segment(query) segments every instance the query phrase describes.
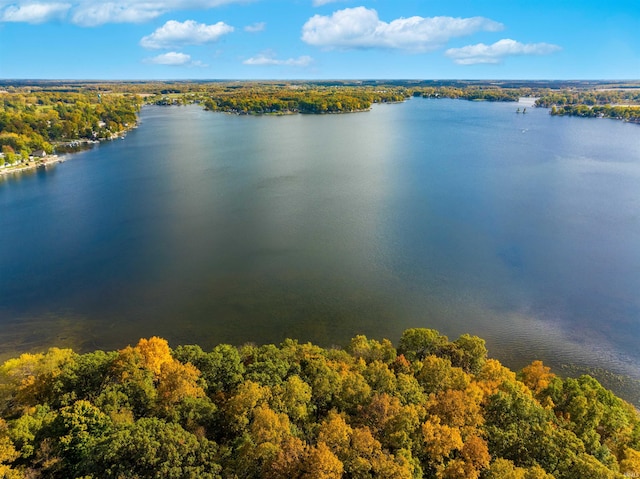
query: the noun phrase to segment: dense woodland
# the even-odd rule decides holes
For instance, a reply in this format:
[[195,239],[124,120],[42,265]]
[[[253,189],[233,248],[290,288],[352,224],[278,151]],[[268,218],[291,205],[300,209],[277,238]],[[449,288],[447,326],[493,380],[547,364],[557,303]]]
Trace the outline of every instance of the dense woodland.
[[302,85],[268,86],[256,86],[252,84],[242,84],[225,87],[196,96],[192,94],[192,98],[198,98],[204,105],[207,110],[247,114],[275,114],[298,113],[318,114],[327,113],[342,113],[362,111],[368,110],[373,103],[396,102],[404,101],[408,96],[406,88],[390,87],[323,87]]
[[610,118],[633,122],[640,122],[640,89],[608,90],[592,91],[568,91],[548,92],[536,100],[536,106],[550,108],[551,115],[564,116],[575,116],[599,118]]
[[463,99],[474,101],[512,101],[517,102],[521,96],[532,96],[533,90],[526,88],[473,87],[450,87],[442,86],[440,87],[429,87],[417,88],[413,90],[413,96],[428,98],[440,98]]
[[453,81],[267,82],[43,82],[15,82],[2,85],[0,92],[0,166],[26,162],[43,153],[65,152],[78,146],[78,142],[92,142],[113,138],[136,125],[137,114],[142,104],[179,105],[198,103],[208,110],[240,114],[268,114],[277,115],[297,113],[321,114],[366,111],[375,103],[403,101],[409,97],[442,98],[494,101],[517,101],[522,96],[537,97],[536,106],[550,108],[550,114],[613,118],[636,122],[640,121],[640,90],[637,84],[620,84],[608,85],[585,82],[491,82]]
[[516,374],[488,357],[483,339],[465,334],[452,342],[433,329],[411,329],[404,332],[396,348],[388,341],[356,336],[344,351],[286,340],[280,345],[234,347],[222,344],[207,352],[195,345],[170,348],[165,340],[155,337],[117,351],[78,354],[68,349],[49,349],[47,353],[25,354],[0,365],[0,478],[228,478],[309,479],[354,478],[567,479],[639,477],[640,473],[640,417],[635,409],[588,376],[562,379],[536,361]]
[[40,150],[51,155],[56,147],[66,146],[75,141],[86,140],[96,141],[111,138],[136,125],[141,100],[137,95],[103,94],[93,92],[56,92],[19,90],[14,92],[0,93],[0,146],[4,155],[3,160],[9,164],[28,159],[30,155]]

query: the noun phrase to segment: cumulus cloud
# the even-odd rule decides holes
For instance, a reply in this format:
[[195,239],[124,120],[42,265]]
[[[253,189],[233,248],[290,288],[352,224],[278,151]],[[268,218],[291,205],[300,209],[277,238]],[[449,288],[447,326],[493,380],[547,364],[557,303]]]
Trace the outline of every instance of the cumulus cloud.
[[14,5],[8,6],[2,13],[0,17],[0,21],[7,22],[22,22],[34,24],[43,23],[54,20],[63,19],[71,7],[70,3],[32,3],[18,6]]
[[189,64],[191,61],[191,56],[187,54],[176,52],[168,52],[146,60],[149,63],[164,65],[171,65],[176,66]]
[[151,34],[142,38],[140,42],[141,46],[151,49],[168,48],[178,45],[189,45],[209,43],[217,41],[220,37],[234,31],[233,27],[221,22],[211,25],[202,24],[192,20],[181,22],[170,20]]
[[500,63],[506,56],[523,55],[547,55],[562,49],[559,46],[546,43],[534,43],[524,44],[511,39],[502,39],[490,45],[481,43],[460,48],[450,48],[444,54],[453,59],[455,63],[463,65],[482,64],[493,64]]
[[244,30],[250,33],[255,33],[264,31],[266,27],[266,23],[264,22],[258,22],[251,25],[246,26],[245,25]]
[[3,9],[3,4],[9,3],[5,0],[0,2],[0,21],[7,21],[37,23],[41,23],[55,19],[67,18],[74,24],[89,27],[109,23],[139,23],[147,21],[172,11],[191,9],[208,9],[231,3],[245,3],[252,0],[159,0],[155,1],[143,0],[118,0],[108,1],[84,0],[70,0],[66,2],[42,0],[36,3],[30,0],[18,0]]
[[243,61],[243,64],[258,66],[285,66],[304,67],[310,65],[314,60],[309,56],[301,56],[297,58],[291,58],[284,60],[279,60],[271,53],[262,53]]
[[417,16],[396,19],[390,22],[381,21],[376,10],[359,7],[336,11],[330,16],[315,15],[304,24],[302,31],[302,40],[308,44],[328,48],[352,49],[357,48],[378,48],[401,49],[412,51],[428,51],[436,49],[447,43],[451,38],[469,35],[479,31],[498,31],[504,29],[502,24],[483,17],[460,18],[446,17],[421,17]]
[[187,54],[178,52],[170,52],[161,54],[154,57],[145,59],[145,63],[149,63],[162,65],[177,66],[199,66],[204,67],[206,65],[199,61],[192,61],[191,56]]
[[337,2],[341,1],[345,1],[343,0],[313,0],[312,4],[313,4],[314,7],[322,6],[328,4]]

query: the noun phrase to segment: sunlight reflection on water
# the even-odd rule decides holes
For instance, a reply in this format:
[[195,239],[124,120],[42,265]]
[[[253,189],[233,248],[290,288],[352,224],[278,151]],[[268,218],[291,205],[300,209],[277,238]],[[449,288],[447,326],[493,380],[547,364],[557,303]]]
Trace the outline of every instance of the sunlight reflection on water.
[[162,335],[175,344],[197,342],[208,348],[218,343],[278,342],[287,336],[326,345],[343,345],[356,334],[395,339],[408,327],[432,327],[453,338],[466,331],[486,338],[492,355],[516,368],[539,358],[555,367],[588,370],[604,368],[639,380],[640,282],[640,127],[619,122],[550,117],[546,110],[527,109],[527,115],[515,115],[515,105],[441,100],[412,100],[403,105],[377,105],[370,113],[326,116],[243,117],[205,112],[196,107],[143,109],[141,126],[122,141],[109,143],[80,154],[50,171],[0,184],[0,310],[2,354],[54,344],[68,344],[80,350],[121,348],[143,336]]

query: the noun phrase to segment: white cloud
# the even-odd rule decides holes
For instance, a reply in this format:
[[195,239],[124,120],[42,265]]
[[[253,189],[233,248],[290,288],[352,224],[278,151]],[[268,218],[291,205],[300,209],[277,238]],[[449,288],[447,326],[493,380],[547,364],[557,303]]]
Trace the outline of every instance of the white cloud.
[[160,0],[156,1],[146,0],[114,0],[110,1],[88,0],[71,0],[67,3],[62,3],[58,0],[41,0],[35,3],[30,0],[19,0],[2,10],[2,5],[7,3],[11,0],[2,0],[0,4],[0,21],[6,21],[40,23],[64,17],[69,13],[68,17],[73,24],[89,27],[109,23],[141,23],[173,11],[186,10],[208,9],[231,3],[247,3],[253,0]]
[[468,35],[480,31],[498,31],[504,29],[502,24],[483,17],[460,18],[446,17],[421,17],[417,16],[396,19],[388,23],[380,20],[377,11],[363,7],[357,7],[336,11],[330,16],[315,15],[304,24],[302,31],[302,40],[309,44],[322,47],[347,49],[358,48],[378,48],[401,49],[413,51],[427,51],[439,48],[452,38]]
[[148,4],[142,5],[138,5],[134,2],[127,4],[115,2],[97,3],[83,3],[74,8],[72,18],[72,23],[83,26],[88,27],[100,25],[108,23],[142,23],[150,20],[166,12],[160,5],[154,6]]
[[343,0],[313,0],[312,4],[313,4],[314,7],[322,6],[328,4],[337,2],[341,1],[345,1]]
[[202,24],[192,20],[181,22],[170,20],[151,34],[142,38],[140,42],[141,46],[151,49],[166,48],[178,45],[189,45],[209,43],[217,41],[220,37],[234,31],[233,27],[221,22],[211,25]]
[[161,54],[154,57],[145,59],[145,63],[150,63],[162,65],[177,66],[194,66],[203,67],[208,66],[200,61],[192,61],[191,56],[187,54],[178,52],[170,52]]
[[255,33],[264,31],[266,27],[266,23],[264,22],[258,22],[251,25],[246,26],[245,25],[244,30],[250,33]]
[[2,13],[0,17],[0,21],[7,22],[22,22],[34,24],[42,23],[54,20],[63,19],[71,7],[70,3],[32,3],[19,6],[12,5],[7,7]]
[[291,58],[284,60],[279,60],[271,53],[262,53],[243,61],[243,64],[257,66],[284,66],[305,67],[310,65],[314,60],[309,56],[301,56],[297,58]]
[[450,48],[444,54],[453,59],[455,63],[463,65],[482,64],[493,64],[500,63],[502,59],[508,56],[521,55],[547,55],[562,49],[559,46],[546,43],[534,43],[524,44],[511,39],[502,39],[491,45],[481,43],[460,48]]
[[176,52],[168,52],[146,60],[147,62],[156,64],[167,65],[173,65],[175,66],[189,64],[191,61],[191,56],[187,54]]

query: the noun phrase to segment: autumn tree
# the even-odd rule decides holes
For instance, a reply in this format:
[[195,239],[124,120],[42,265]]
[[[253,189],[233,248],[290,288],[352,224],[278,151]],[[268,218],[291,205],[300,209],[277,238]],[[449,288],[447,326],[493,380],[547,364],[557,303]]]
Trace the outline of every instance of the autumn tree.
[[150,338],[115,352],[78,354],[62,349],[10,359],[0,367],[0,477],[175,477],[295,479],[328,478],[542,479],[615,478],[638,473],[640,461],[640,417],[633,406],[616,397],[591,377],[559,379],[540,363],[533,363],[517,376],[494,359],[484,358],[483,343],[465,335],[452,343],[433,330],[415,330],[405,335],[403,354],[394,356],[387,344],[357,336],[345,350],[286,340],[279,346],[218,346],[208,353],[195,345],[171,349],[165,339]]
[[459,429],[464,436],[477,434],[476,430],[483,425],[484,420],[481,402],[483,398],[481,390],[474,384],[470,384],[466,389],[462,390],[450,389],[436,393],[431,395],[427,405],[427,410],[429,414],[439,417],[443,424]]
[[74,359],[73,351],[69,349],[50,348],[45,354],[23,354],[17,358],[8,360],[0,366],[0,410],[5,414],[12,414],[22,409],[32,407],[40,403],[53,402],[57,395],[58,378],[64,369],[72,363]]
[[6,421],[0,417],[0,477],[7,479],[16,479],[23,476],[10,466],[10,464],[19,457],[19,454],[10,438],[9,431]]
[[343,476],[344,467],[342,463],[324,442],[320,442],[315,446],[311,447],[304,462],[303,471],[300,479],[341,479]]
[[550,384],[552,379],[556,377],[553,373],[550,372],[551,368],[547,367],[540,361],[535,361],[523,368],[518,375],[518,379],[522,381],[535,395],[538,395],[544,391]]
[[364,335],[358,335],[352,339],[349,345],[348,350],[353,357],[363,359],[368,363],[373,361],[377,361],[388,364],[395,360],[397,355],[395,349],[390,341],[385,339],[380,342],[376,340],[366,338]]
[[416,376],[417,380],[427,393],[435,393],[450,389],[464,390],[469,385],[471,378],[461,368],[452,366],[451,362],[448,358],[444,358],[433,355],[429,355],[422,360],[420,369]]
[[425,471],[429,471],[433,474],[443,470],[455,453],[459,452],[462,448],[464,444],[459,430],[441,423],[440,418],[431,416],[422,424],[421,428],[423,443],[420,452],[422,458]]

